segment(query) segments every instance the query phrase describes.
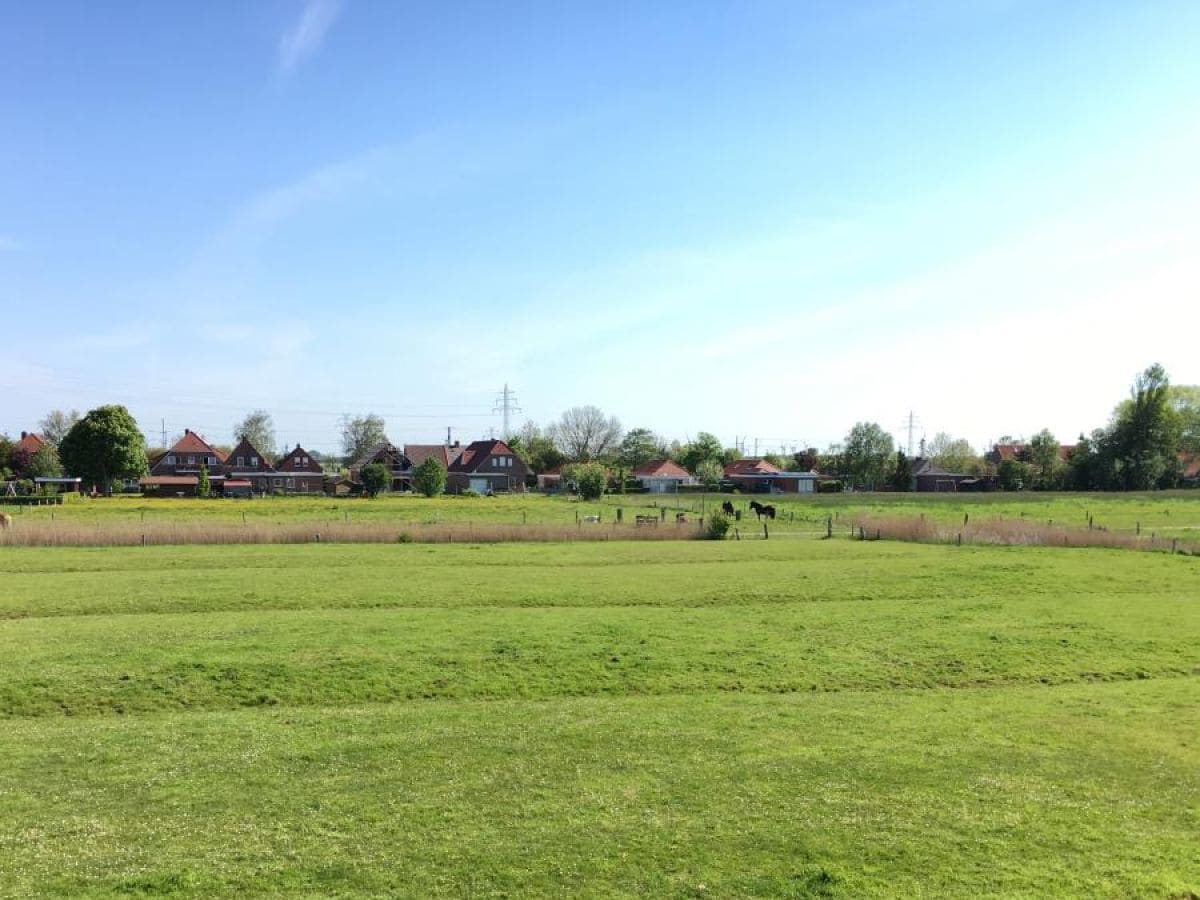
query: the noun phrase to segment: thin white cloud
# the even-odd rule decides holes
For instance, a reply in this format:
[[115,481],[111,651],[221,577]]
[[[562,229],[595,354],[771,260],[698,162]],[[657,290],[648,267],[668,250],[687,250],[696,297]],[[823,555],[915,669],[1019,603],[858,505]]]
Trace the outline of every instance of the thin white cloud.
[[319,50],[327,34],[336,21],[342,9],[342,0],[304,0],[303,8],[299,17],[281,37],[278,50],[278,70],[285,75],[291,72],[301,63]]

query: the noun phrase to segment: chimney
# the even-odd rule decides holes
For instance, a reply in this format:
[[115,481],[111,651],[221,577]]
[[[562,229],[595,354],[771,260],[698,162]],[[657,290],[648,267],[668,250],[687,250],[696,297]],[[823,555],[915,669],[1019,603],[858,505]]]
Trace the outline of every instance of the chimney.
[[23,431],[21,431],[20,436],[22,440],[26,438],[27,436],[27,432]]
[[447,426],[446,446],[448,447],[451,446],[451,427]]

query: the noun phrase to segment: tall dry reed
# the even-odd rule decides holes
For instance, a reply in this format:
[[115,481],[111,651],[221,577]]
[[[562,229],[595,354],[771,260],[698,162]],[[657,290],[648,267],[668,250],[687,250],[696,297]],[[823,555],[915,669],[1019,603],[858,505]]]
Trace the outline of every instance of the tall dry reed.
[[85,524],[49,521],[17,522],[0,532],[0,546],[116,546],[210,544],[398,543],[479,543],[635,540],[691,540],[703,536],[697,523],[664,523],[654,527],[637,527],[631,524],[582,524],[571,526],[549,524],[451,523],[444,524],[331,522],[255,523],[244,524],[199,522],[121,523]]
[[938,522],[925,517],[894,517],[862,516],[853,520],[853,535],[868,540],[881,539],[925,543],[958,543],[1012,546],[1103,547],[1200,555],[1200,545],[1176,539],[1109,531],[1105,529],[1089,529],[1039,523],[1025,519],[994,518],[967,522],[961,525]]

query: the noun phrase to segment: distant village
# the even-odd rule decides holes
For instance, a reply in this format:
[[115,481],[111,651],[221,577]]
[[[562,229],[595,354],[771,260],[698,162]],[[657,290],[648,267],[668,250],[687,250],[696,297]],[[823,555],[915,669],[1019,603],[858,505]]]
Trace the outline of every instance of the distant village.
[[461,444],[448,433],[444,442],[395,444],[387,438],[384,419],[374,414],[342,417],[342,457],[323,456],[298,444],[277,452],[271,414],[257,409],[234,427],[235,446],[220,446],[189,427],[167,447],[149,448],[133,416],[123,406],[102,406],[84,415],[56,410],[15,439],[0,434],[0,499],[67,493],[135,493],[166,498],[209,497],[245,498],[270,495],[375,495],[383,491],[488,495],[529,491],[574,492],[587,483],[590,492],[685,493],[695,491],[733,491],[752,494],[808,494],[849,491],[971,492],[1033,490],[1150,490],[1196,486],[1200,480],[1200,387],[1170,385],[1162,368],[1154,365],[1141,373],[1107,425],[1064,445],[1045,428],[1027,440],[1004,438],[979,455],[965,441],[940,432],[913,453],[895,446],[892,436],[876,423],[856,422],[843,441],[819,452],[817,448],[748,455],[703,431],[687,442],[666,442],[648,428],[623,429],[617,419],[592,406],[573,407],[544,429],[531,421],[505,436]]

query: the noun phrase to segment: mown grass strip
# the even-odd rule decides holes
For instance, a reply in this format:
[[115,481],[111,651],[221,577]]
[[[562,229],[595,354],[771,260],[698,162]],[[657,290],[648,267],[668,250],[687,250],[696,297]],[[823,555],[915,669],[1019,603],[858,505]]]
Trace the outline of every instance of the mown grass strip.
[[233,897],[261,893],[301,896],[400,896],[773,897],[1019,896],[1184,897],[1200,888],[1195,839],[1200,827],[1200,721],[1193,683],[1175,680],[976,692],[574,699],[161,715],[132,719],[32,719],[8,722],[0,737],[0,867],[12,895]]

